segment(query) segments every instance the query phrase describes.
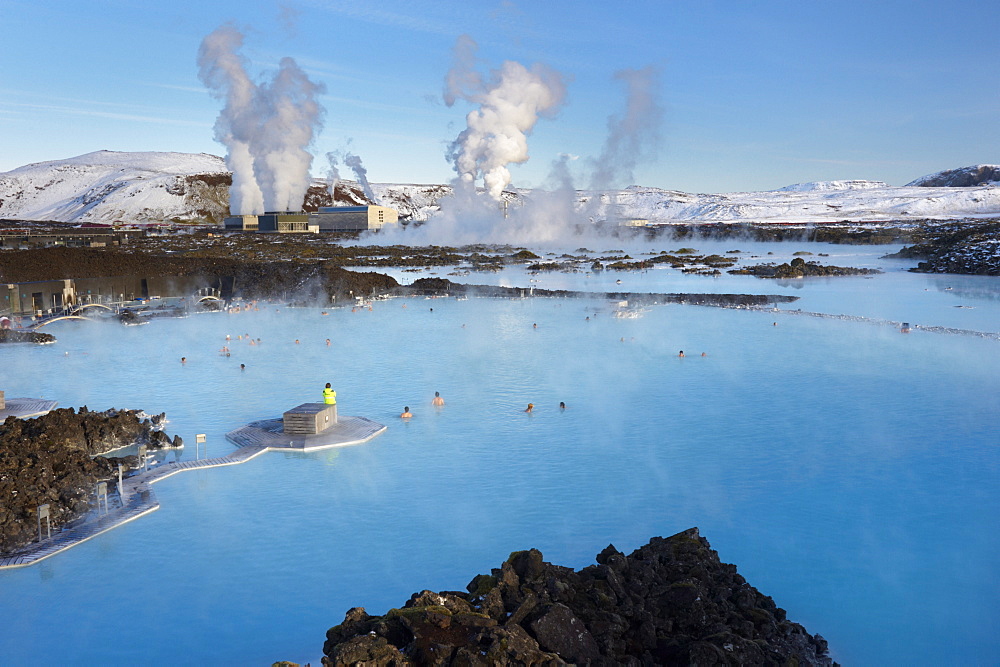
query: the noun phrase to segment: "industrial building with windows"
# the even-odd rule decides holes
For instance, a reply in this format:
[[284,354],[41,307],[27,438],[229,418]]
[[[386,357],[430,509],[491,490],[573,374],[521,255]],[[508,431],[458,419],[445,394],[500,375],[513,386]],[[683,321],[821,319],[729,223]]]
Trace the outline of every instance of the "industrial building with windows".
[[388,225],[392,226],[398,224],[398,214],[396,210],[386,207],[369,205],[359,206],[321,207],[314,213],[271,212],[260,215],[240,215],[227,217],[224,222],[225,229],[229,230],[286,233],[307,232],[377,231]]

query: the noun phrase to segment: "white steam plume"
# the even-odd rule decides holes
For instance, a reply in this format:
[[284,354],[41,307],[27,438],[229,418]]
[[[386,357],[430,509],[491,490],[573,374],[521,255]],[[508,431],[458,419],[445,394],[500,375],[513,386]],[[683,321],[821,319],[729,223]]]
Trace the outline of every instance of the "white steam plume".
[[227,147],[227,166],[233,171],[233,185],[230,190],[230,211],[235,214],[258,214],[267,211],[300,210],[309,184],[312,156],[307,149],[320,128],[323,109],[316,98],[324,90],[321,84],[313,83],[291,58],[283,58],[271,82],[254,83],[247,73],[247,60],[238,53],[244,37],[234,26],[225,24],[203,39],[198,56],[199,76],[215,97],[226,101],[215,124],[215,139]]
[[326,157],[328,161],[328,172],[327,170],[328,188],[335,206],[335,188],[340,179],[340,175],[338,167],[338,155],[334,152],[327,152]]
[[652,159],[658,150],[660,142],[659,130],[662,123],[664,114],[659,102],[659,70],[652,65],[641,69],[627,69],[616,72],[615,79],[624,82],[627,94],[626,107],[623,115],[611,115],[608,120],[608,133],[600,156],[594,163],[591,184],[592,189],[604,190],[614,187],[621,187],[634,184],[634,170],[638,164]]
[[467,127],[451,145],[449,155],[462,186],[473,188],[477,178],[482,177],[488,194],[496,201],[501,200],[501,193],[511,180],[508,165],[523,163],[529,159],[527,139],[539,117],[554,115],[565,98],[565,83],[557,72],[541,64],[535,64],[529,69],[518,63],[507,60],[485,80],[474,68],[477,44],[470,37],[463,35],[458,40],[454,49],[454,65],[447,75],[444,100],[450,106],[461,98],[479,106],[467,115]]
[[205,38],[200,47],[198,56],[199,76],[215,97],[225,100],[225,106],[215,122],[215,139],[227,147],[226,163],[233,175],[230,190],[230,211],[235,214],[264,213],[263,196],[255,178],[250,143],[252,133],[247,130],[254,124],[251,117],[256,88],[246,72],[246,59],[237,53],[243,42],[243,35],[231,26],[222,26]]
[[367,199],[377,205],[379,202],[373,192],[367,177],[367,169],[363,166],[361,158],[357,154],[347,153],[344,156],[344,164],[352,169],[360,184]]
[[597,232],[584,218],[574,213],[576,194],[568,166],[571,156],[564,154],[553,163],[545,188],[515,193],[504,191],[501,197],[509,203],[506,215],[492,198],[479,196],[474,189],[460,186],[455,187],[451,194],[439,200],[440,210],[427,224],[415,227],[380,230],[377,236],[365,236],[365,242],[377,244],[444,245],[460,245],[474,243],[556,245],[563,242],[582,243],[594,238]]

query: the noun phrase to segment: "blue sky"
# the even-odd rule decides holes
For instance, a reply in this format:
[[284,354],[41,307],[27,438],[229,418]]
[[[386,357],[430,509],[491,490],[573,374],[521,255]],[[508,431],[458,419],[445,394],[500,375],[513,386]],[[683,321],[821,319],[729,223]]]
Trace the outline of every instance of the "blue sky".
[[1000,161],[1000,4],[995,1],[937,2],[634,1],[628,2],[389,0],[377,3],[333,0],[136,2],[132,0],[4,0],[0,5],[0,171],[99,150],[204,152],[225,155],[211,129],[221,105],[200,84],[195,60],[201,39],[227,21],[247,34],[244,49],[256,75],[273,72],[282,56],[290,56],[324,87],[325,124],[314,145],[314,175],[325,173],[325,152],[346,148],[362,156],[373,182],[445,182],[454,175],[444,153],[464,126],[468,103],[444,106],[441,93],[456,37],[466,33],[478,42],[482,69],[498,67],[504,60],[547,64],[569,80],[567,101],[555,118],[539,120],[529,141],[531,160],[512,169],[514,186],[542,186],[560,153],[583,157],[572,163],[580,187],[586,183],[586,158],[600,155],[609,115],[622,112],[625,94],[613,75],[620,69],[658,66],[663,117],[658,151],[634,173],[637,184],[694,192],[764,190],[804,181],[861,178],[899,185],[936,170]]

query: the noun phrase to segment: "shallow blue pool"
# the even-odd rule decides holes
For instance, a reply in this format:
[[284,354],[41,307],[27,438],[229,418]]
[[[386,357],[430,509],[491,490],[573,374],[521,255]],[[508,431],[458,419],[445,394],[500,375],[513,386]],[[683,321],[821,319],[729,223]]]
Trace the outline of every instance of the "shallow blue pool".
[[[380,614],[420,589],[459,589],[518,549],[538,547],[551,562],[580,568],[610,543],[627,553],[654,537],[698,526],[720,555],[806,628],[828,638],[834,658],[845,664],[988,664],[1000,648],[1000,561],[999,342],[797,315],[671,305],[619,320],[606,300],[411,299],[376,302],[371,310],[262,308],[260,312],[203,315],[133,327],[70,322],[52,326],[57,345],[3,349],[3,384],[8,396],[45,396],[68,406],[140,408],[169,415],[169,434],[207,433],[210,456],[228,452],[225,432],[319,397],[325,381],[333,382],[342,414],[367,416],[391,427],[368,444],[308,455],[269,453],[241,466],[183,473],[156,484],[161,510],[29,568],[0,572],[0,639],[5,663],[264,664],[281,659],[318,662],[326,630],[355,605]],[[989,331],[1000,330],[1000,279],[909,275],[883,261],[890,272],[871,279],[822,280],[789,287],[743,277],[699,278],[668,270],[626,275],[526,275],[521,270],[463,280],[588,289],[793,293],[803,299],[784,307]],[[443,409],[429,405],[436,390],[447,400]],[[416,415],[406,423],[397,418],[405,405]],[[243,333],[262,340],[258,347],[236,338]]]

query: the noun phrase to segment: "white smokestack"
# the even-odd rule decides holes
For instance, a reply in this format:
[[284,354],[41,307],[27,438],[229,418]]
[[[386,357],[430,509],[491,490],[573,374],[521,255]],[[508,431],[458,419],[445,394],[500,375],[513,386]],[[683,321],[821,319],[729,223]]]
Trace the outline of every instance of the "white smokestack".
[[246,60],[237,53],[243,42],[243,35],[233,26],[226,24],[203,39],[198,58],[199,76],[215,97],[225,100],[225,105],[216,122],[215,138],[227,147],[227,164],[233,172],[233,185],[230,191],[230,211],[235,214],[258,214],[267,211],[300,210],[308,187],[312,156],[307,149],[320,127],[323,110],[316,97],[323,91],[322,85],[313,83],[291,58],[283,58],[271,83],[254,84],[247,73]]
[[479,106],[467,115],[467,127],[451,145],[449,154],[459,178],[459,183],[471,188],[480,175],[490,196],[499,202],[503,189],[512,181],[507,165],[523,163],[528,160],[527,136],[541,115],[553,116],[565,98],[565,85],[560,74],[543,65],[535,64],[529,69],[516,62],[505,61],[499,70],[492,71],[487,82],[474,70],[476,43],[469,36],[461,36],[454,47],[454,65],[447,75],[444,100],[450,106],[458,99],[464,99]]

